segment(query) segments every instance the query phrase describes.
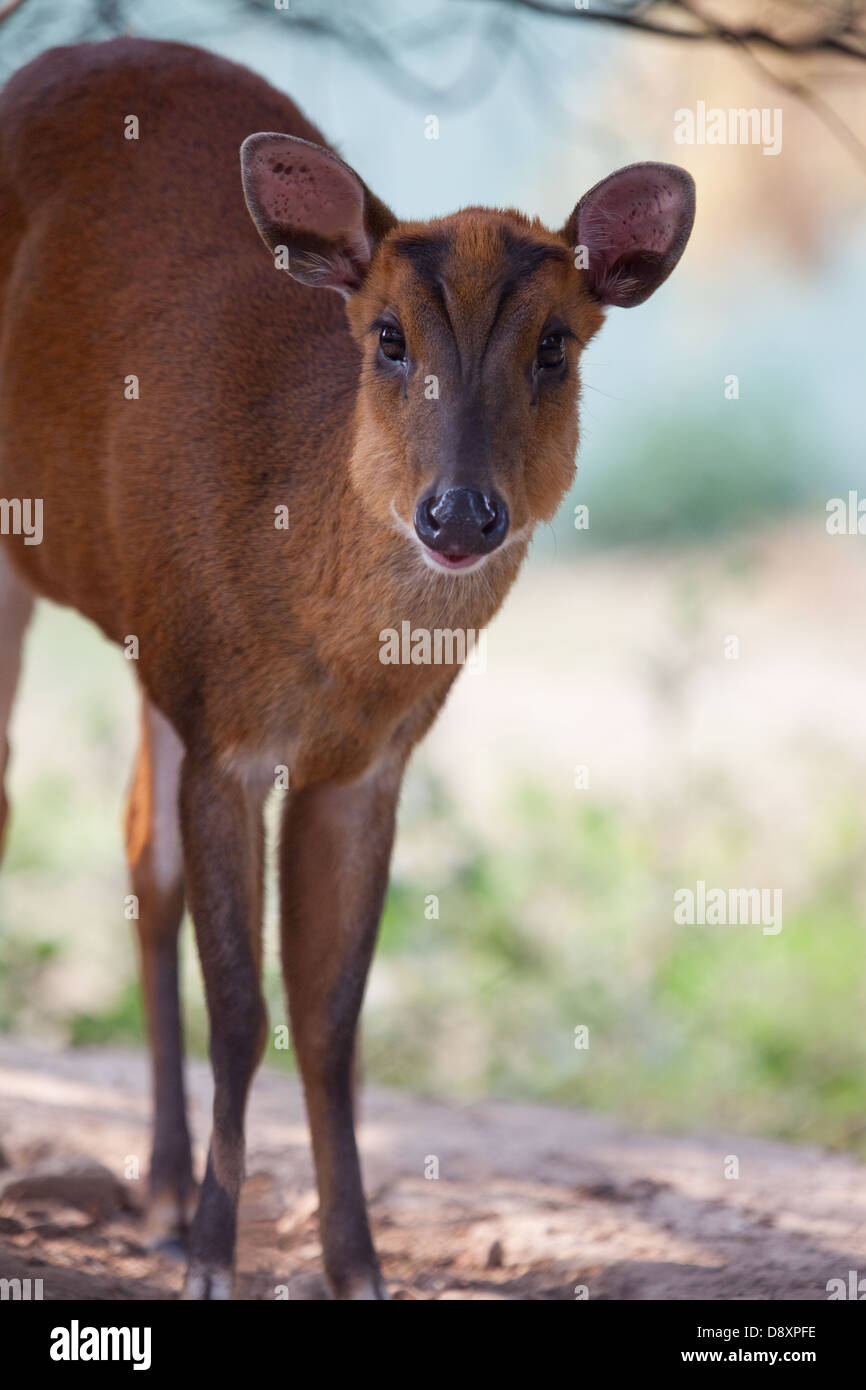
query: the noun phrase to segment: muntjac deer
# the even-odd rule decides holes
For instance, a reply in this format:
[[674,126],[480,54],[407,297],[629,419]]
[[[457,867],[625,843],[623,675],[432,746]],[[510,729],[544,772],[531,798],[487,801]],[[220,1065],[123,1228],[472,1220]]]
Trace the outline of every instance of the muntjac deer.
[[[184,45],[125,39],[49,51],[18,73],[0,96],[0,495],[42,501],[41,544],[6,525],[0,553],[0,749],[3,755],[22,638],[35,594],[72,606],[134,654],[144,711],[126,829],[154,1074],[155,1117],[150,1179],[152,1231],[188,1243],[184,1298],[231,1297],[247,1094],[268,1030],[260,985],[264,801],[279,768],[289,769],[279,853],[282,953],[294,1045],[304,1085],[318,1184],[325,1273],[335,1299],[386,1298],[368,1223],[353,1124],[352,1076],[356,1026],[387,881],[399,787],[408,756],[441,708],[460,664],[382,663],[383,629],[483,630],[514,580],[537,523],[550,520],[575,475],[580,359],[609,305],[639,305],[666,279],[683,251],[693,222],[694,184],[681,168],[652,162],[628,166],[594,186],[555,232],[515,211],[474,207],[428,222],[399,222],[288,99],[244,68]],[[197,1207],[184,1095],[176,945],[185,900],[195,925],[207,999],[215,1092],[210,1153]]]

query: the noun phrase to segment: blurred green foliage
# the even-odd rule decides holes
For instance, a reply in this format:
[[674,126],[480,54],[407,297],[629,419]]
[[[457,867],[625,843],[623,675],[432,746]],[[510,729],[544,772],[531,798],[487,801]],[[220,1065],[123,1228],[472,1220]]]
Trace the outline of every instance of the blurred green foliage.
[[584,503],[590,508],[590,528],[577,534],[582,544],[597,546],[627,544],[650,545],[703,539],[782,518],[818,498],[827,498],[827,482],[815,464],[816,454],[793,403],[785,415],[778,414],[778,400],[772,416],[755,409],[744,410],[734,401],[698,412],[678,409],[673,416],[656,416],[643,434],[634,429],[606,441],[603,455],[593,450],[591,429],[582,449],[578,479],[554,526],[560,542],[573,533],[575,504]]
[[[518,786],[493,835],[467,822],[439,785],[429,782],[405,829],[413,841],[437,847],[423,870],[396,873],[389,893],[363,1029],[366,1078],[416,1091],[470,1098],[484,1093],[606,1108],[635,1123],[671,1128],[719,1127],[866,1150],[866,1038],[860,1028],[866,970],[862,864],[866,850],[866,823],[851,810],[839,809],[809,870],[810,891],[776,936],[763,936],[760,926],[677,926],[673,920],[673,890],[702,878],[725,888],[738,882],[733,864],[739,835],[712,787],[695,785],[670,817],[648,816],[587,800],[586,791],[556,804],[540,786]],[[39,1004],[39,982],[46,965],[75,955],[72,943],[11,934],[0,917],[0,1028],[53,1027],[71,1044],[143,1041],[144,1034],[130,933],[121,971],[102,1009],[58,1011]],[[189,930],[185,931],[187,1036],[192,1051],[206,1050],[206,1021]],[[271,919],[266,982],[272,1025],[286,1020]],[[268,1063],[292,1068],[292,1054],[270,1048]],[[574,1031],[589,1028],[589,1049],[576,1049]],[[438,917],[428,916],[430,895],[438,899]],[[460,846],[443,860],[439,845]]]
[[[671,893],[701,877],[722,887],[737,883],[725,821],[690,833],[696,795],[672,845],[670,828],[598,804],[552,805],[538,788],[523,788],[513,810],[520,837],[520,852],[492,847],[461,825],[465,852],[440,888],[441,919],[427,922],[422,912],[426,884],[398,880],[390,895],[383,931],[384,954],[400,985],[367,1019],[366,1052],[372,1073],[391,1083],[414,1088],[533,1097],[616,1110],[633,1121],[666,1127],[719,1126],[866,1149],[866,1042],[854,1022],[862,1013],[866,960],[861,863],[866,846],[866,823],[852,827],[857,853],[835,832],[827,838],[837,849],[813,863],[809,897],[784,923],[778,936],[763,935],[760,926],[675,926]],[[574,1028],[589,1028],[589,1049],[574,1048]]]
[[5,929],[0,932],[0,1031],[7,1032],[20,1025],[26,1016],[29,1003],[38,990],[39,982],[47,964],[57,958],[60,950],[59,942],[45,939],[32,939],[27,935]]

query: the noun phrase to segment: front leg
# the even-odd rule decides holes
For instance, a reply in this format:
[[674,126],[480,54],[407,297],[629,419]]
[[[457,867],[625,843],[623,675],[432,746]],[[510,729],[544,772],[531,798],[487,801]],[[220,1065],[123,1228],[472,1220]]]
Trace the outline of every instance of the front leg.
[[186,757],[180,792],[187,891],[202,965],[210,1026],[210,1052],[214,1078],[213,1127],[206,1173],[197,1211],[190,1231],[189,1262],[183,1295],[187,1299],[228,1299],[232,1292],[238,1197],[244,1171],[244,1116],[249,1086],[265,1045],[266,1017],[261,990],[261,928],[263,856],[262,797],[209,761]]
[[354,1130],[352,1083],[355,1032],[387,883],[397,800],[405,760],[396,756],[351,785],[322,784],[301,790],[287,802],[280,843],[282,955],[294,1042],[305,1091],[319,1191],[320,1227],[326,1276],[336,1299],[380,1299],[387,1298],[370,1234]]

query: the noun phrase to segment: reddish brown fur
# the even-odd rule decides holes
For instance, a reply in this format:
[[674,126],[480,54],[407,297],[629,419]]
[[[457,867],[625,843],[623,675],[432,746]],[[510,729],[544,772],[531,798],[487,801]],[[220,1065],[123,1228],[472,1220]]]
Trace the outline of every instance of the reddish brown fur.
[[[572,480],[577,442],[578,352],[600,326],[603,311],[568,253],[570,228],[555,234],[517,213],[471,208],[429,224],[398,223],[373,199],[380,238],[366,282],[348,302],[274,272],[243,204],[237,150],[251,131],[277,131],[325,144],[289,100],[240,67],[183,46],[124,40],[46,53],[12,80],[0,98],[0,495],[44,498],[45,540],[38,547],[3,539],[18,580],[7,585],[9,612],[25,613],[30,590],[79,609],[116,642],[138,637],[137,673],[146,697],[144,731],[129,820],[129,857],[142,914],[138,925],[157,1084],[153,1196],[170,1204],[168,1225],[182,1232],[191,1172],[184,1117],[175,960],[184,886],[171,852],[180,807],[187,891],[196,925],[211,1018],[216,1095],[210,1166],[192,1236],[188,1296],[225,1297],[230,1279],[247,1088],[266,1036],[260,989],[261,805],[279,763],[292,770],[281,852],[284,956],[295,1041],[304,1076],[319,1178],[326,1271],[336,1297],[383,1296],[363,1206],[350,1109],[351,1042],[386,882],[397,794],[407,755],[439,711],[457,667],[382,665],[379,634],[385,628],[483,628],[513,582],[535,523],[551,517]],[[495,311],[504,232],[559,252],[519,286],[488,368],[472,375],[474,415],[484,424],[475,465],[508,501],[514,539],[467,576],[432,573],[391,513],[410,528],[415,505],[451,445],[464,385],[427,289],[395,244],[402,235],[443,238],[447,300],[462,363],[478,352]],[[377,377],[371,321],[387,307],[398,311],[417,357],[437,362],[441,399],[426,400],[418,372],[401,400],[395,380]],[[531,403],[527,375],[551,305],[573,332],[566,383],[539,408]],[[11,672],[23,623],[5,627]],[[140,117],[140,140],[123,139],[124,117]],[[139,376],[140,400],[124,399],[124,377]],[[290,507],[290,530],[274,528],[276,507]],[[160,777],[173,813],[158,812]]]
[[[2,495],[44,497],[50,543],[12,551],[34,590],[80,609],[117,642],[134,633],[140,640],[139,677],[153,700],[174,720],[185,740],[206,740],[209,752],[267,754],[283,745],[290,729],[300,752],[292,761],[293,786],[360,773],[420,698],[419,731],[429,722],[454,673],[448,669],[380,665],[378,633],[408,617],[415,627],[481,627],[489,620],[516,574],[523,547],[494,555],[482,574],[435,584],[388,521],[391,498],[410,523],[425,462],[406,457],[406,441],[425,437],[421,417],[403,429],[375,388],[359,397],[356,450],[353,411],[359,362],[340,300],[273,273],[242,204],[236,149],[251,129],[273,127],[324,144],[289,101],[243,70],[181,46],[120,42],[48,54],[8,85],[3,104],[3,197],[31,220],[22,245],[3,246],[3,262],[17,256],[4,310],[9,350],[0,367],[4,425]],[[513,525],[551,516],[573,475],[577,426],[573,397],[561,402],[566,421],[548,415],[531,437],[525,485],[513,467]],[[493,270],[492,225],[504,218],[550,240],[518,215],[469,210],[439,222],[483,278]],[[568,265],[557,276],[585,340],[601,324],[601,313]],[[364,291],[348,307],[354,327],[388,294],[389,259],[385,248]],[[412,271],[401,263],[395,298],[412,309]],[[122,140],[123,115],[141,110],[140,141]],[[124,400],[122,379],[130,371],[140,377],[141,400]],[[462,311],[473,315],[472,279],[456,288]],[[274,530],[273,508],[290,506],[290,532]],[[502,383],[502,436],[511,435],[506,381]],[[368,503],[361,506],[344,464],[350,459]],[[29,158],[31,150],[50,151],[50,160]]]

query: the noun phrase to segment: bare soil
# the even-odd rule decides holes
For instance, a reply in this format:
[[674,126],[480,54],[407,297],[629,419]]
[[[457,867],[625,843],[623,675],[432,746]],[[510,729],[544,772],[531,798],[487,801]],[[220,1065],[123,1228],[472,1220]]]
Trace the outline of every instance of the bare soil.
[[[828,1280],[866,1269],[866,1169],[847,1156],[730,1136],[661,1136],[631,1131],[605,1117],[535,1105],[488,1103],[459,1106],[373,1089],[364,1092],[360,1135],[374,1233],[393,1296],[401,1299],[572,1300],[579,1285],[590,1299],[823,1299]],[[139,1209],[144,1182],[124,1175],[146,1170],[149,1106],[146,1058],[134,1053],[101,1050],[54,1053],[7,1040],[0,1042],[0,1122],[5,1166],[0,1173],[0,1278],[42,1279],[45,1299],[173,1299],[180,1288],[181,1263],[146,1249]],[[302,1101],[297,1083],[267,1070],[258,1076],[250,1106],[248,1176],[242,1200],[236,1297],[253,1300],[280,1297],[323,1297],[315,1196]],[[211,1096],[208,1068],[200,1062],[190,1065],[192,1120],[201,1172]],[[105,1166],[104,1182],[81,1183],[81,1160]]]

